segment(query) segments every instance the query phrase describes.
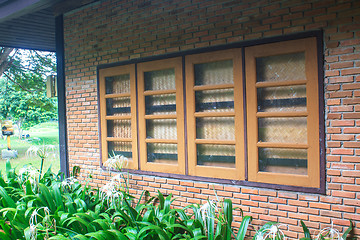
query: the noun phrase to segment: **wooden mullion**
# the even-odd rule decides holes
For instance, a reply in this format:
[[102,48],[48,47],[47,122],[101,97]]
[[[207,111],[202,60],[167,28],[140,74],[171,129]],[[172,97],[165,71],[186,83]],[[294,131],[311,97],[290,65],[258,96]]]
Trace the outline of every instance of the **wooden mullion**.
[[236,143],[236,141],[234,140],[225,140],[209,139],[195,139],[195,143],[198,144],[203,144],[220,145],[235,145]]
[[108,99],[109,98],[120,98],[131,97],[131,93],[119,93],[117,94],[106,94],[105,93],[104,98]]
[[226,112],[198,112],[194,113],[194,117],[199,117],[197,118],[204,117],[233,117],[235,116],[235,112],[233,111],[228,111]]
[[195,91],[212,90],[214,90],[229,89],[234,88],[234,84],[220,84],[216,85],[202,85],[194,86],[193,89]]
[[308,112],[306,111],[291,111],[287,112],[258,112],[256,113],[256,117],[260,118],[273,117],[306,117],[308,116]]
[[160,139],[146,138],[145,141],[147,143],[158,143],[173,144],[177,144],[178,142],[178,140],[176,139]]
[[112,137],[108,137],[107,136],[106,141],[111,142],[132,142],[132,138],[124,138]]
[[255,85],[256,88],[273,87],[289,86],[304,85],[308,82],[305,80],[289,80],[291,81],[287,81],[267,82],[257,82]]
[[123,115],[119,116],[105,116],[105,119],[108,120],[131,120],[132,118],[132,116],[130,115]]
[[255,145],[257,145],[257,147],[268,148],[286,148],[303,149],[308,149],[308,144],[289,143],[284,143],[266,142],[259,142]]
[[143,92],[144,96],[162,95],[169,94],[175,94],[176,92],[176,90],[174,89],[171,89],[167,90],[148,90]]
[[146,115],[145,114],[144,119],[177,119],[177,115],[175,114],[159,114],[157,115]]

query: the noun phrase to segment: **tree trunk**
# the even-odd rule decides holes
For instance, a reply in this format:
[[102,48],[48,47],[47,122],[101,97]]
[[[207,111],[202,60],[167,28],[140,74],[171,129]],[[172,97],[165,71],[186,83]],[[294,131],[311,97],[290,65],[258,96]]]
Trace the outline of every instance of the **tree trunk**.
[[8,58],[11,53],[14,49],[15,48],[11,48],[3,47],[4,48],[0,48],[0,78],[4,72],[5,71],[7,70],[12,61],[13,60]]

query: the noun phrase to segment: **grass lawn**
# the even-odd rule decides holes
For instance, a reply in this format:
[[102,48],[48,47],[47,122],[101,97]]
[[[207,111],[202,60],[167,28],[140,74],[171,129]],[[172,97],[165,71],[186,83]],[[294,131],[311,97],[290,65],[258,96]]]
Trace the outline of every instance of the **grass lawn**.
[[[35,126],[29,130],[24,132],[23,134],[30,134],[30,138],[25,140],[19,140],[17,133],[16,136],[11,136],[11,150],[18,150],[18,158],[10,160],[12,166],[18,169],[27,164],[31,164],[35,167],[39,169],[40,167],[41,161],[39,157],[35,155],[30,156],[26,154],[27,149],[32,145],[55,145],[56,156],[45,160],[44,164],[43,171],[45,171],[51,166],[53,172],[57,173],[60,168],[59,152],[59,147],[58,122],[47,122]],[[7,149],[7,144],[6,137],[3,139],[0,138],[0,149]],[[4,159],[0,159],[0,171],[4,173],[6,160]]]

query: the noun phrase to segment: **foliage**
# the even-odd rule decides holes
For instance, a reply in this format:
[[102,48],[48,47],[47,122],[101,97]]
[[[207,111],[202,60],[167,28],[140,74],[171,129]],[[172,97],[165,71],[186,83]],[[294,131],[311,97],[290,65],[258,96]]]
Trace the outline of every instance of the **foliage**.
[[[61,181],[60,175],[55,175],[48,170],[44,175],[39,176],[39,171],[30,166],[22,169],[17,174],[8,161],[6,172],[6,178],[0,175],[0,238],[6,240],[24,239],[29,240],[51,239],[55,240],[70,239],[78,240],[93,239],[100,240],[109,239],[132,240],[149,240],[212,239],[217,240],[224,239],[244,239],[251,219],[249,216],[244,216],[239,229],[232,229],[233,211],[231,200],[226,199],[216,204],[210,201],[203,206],[192,205],[182,209],[176,208],[173,203],[172,195],[164,196],[160,191],[156,197],[150,197],[146,191],[137,199],[130,195],[126,180],[126,174],[120,174],[116,176],[107,184],[99,190],[90,188],[88,184],[82,185],[73,177]],[[271,222],[259,229],[253,239],[283,239],[279,233],[273,231],[276,224]],[[276,234],[265,234],[270,232]]]
[[48,121],[57,118],[57,99],[50,99],[46,97],[46,75],[53,74],[56,70],[55,55],[51,53],[42,53],[35,51],[16,51],[16,54],[12,54],[8,68],[4,71],[4,75],[0,80],[0,119],[10,119],[16,122],[19,130],[29,129],[31,127],[39,123]]

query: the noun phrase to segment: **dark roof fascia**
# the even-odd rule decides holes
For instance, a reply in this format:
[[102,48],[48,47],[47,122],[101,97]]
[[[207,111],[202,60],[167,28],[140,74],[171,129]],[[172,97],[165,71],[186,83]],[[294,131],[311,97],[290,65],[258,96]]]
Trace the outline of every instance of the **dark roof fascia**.
[[32,13],[37,12],[40,10],[48,8],[61,1],[62,0],[7,0],[9,1],[4,1],[0,6],[0,23],[5,22],[9,20],[18,18],[27,14],[31,14]]

